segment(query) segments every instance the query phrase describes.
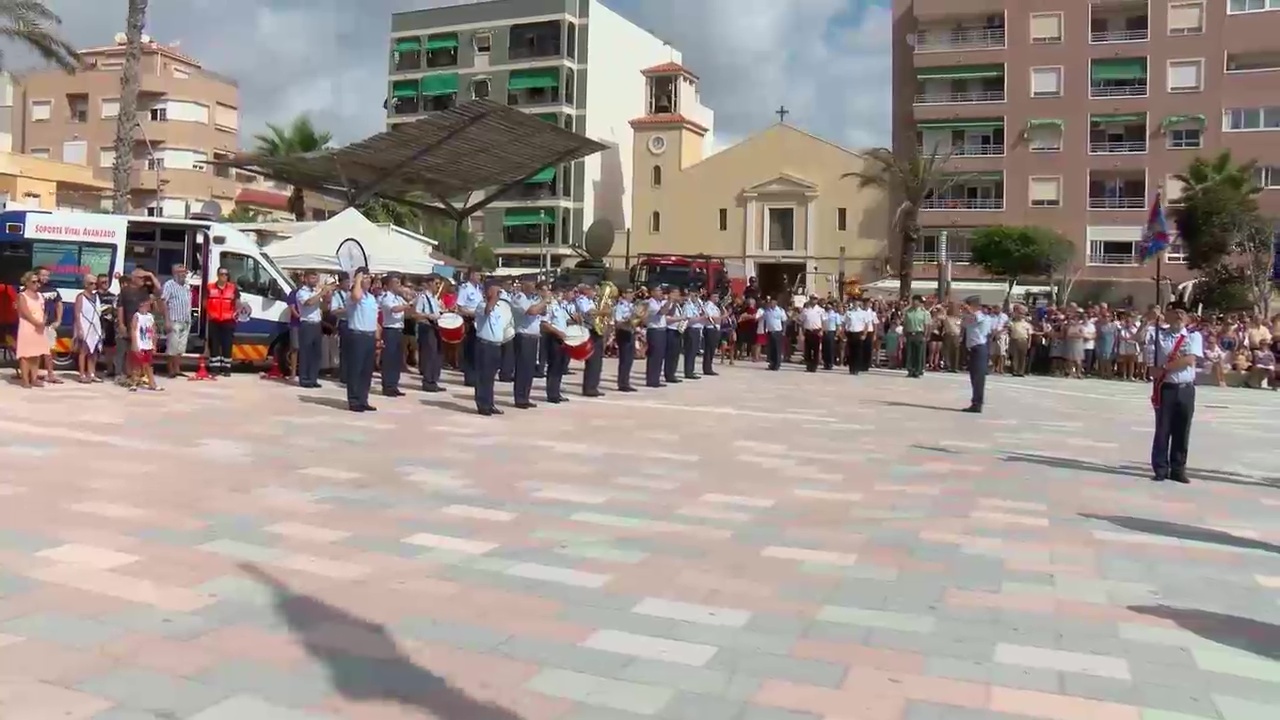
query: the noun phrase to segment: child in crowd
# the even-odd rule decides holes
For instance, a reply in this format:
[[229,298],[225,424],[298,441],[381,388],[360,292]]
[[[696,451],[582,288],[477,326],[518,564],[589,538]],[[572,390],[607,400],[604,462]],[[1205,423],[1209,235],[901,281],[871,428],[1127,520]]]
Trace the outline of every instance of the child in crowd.
[[130,379],[129,390],[133,393],[141,385],[152,391],[162,390],[156,384],[152,367],[154,357],[156,338],[156,326],[155,319],[151,312],[152,300],[148,297],[140,303],[137,313],[133,317],[130,330],[132,342],[133,366]]

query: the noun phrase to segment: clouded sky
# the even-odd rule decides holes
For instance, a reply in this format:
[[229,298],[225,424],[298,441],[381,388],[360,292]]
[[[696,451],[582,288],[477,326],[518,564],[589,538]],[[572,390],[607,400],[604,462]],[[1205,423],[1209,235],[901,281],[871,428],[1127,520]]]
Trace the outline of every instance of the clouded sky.
[[[721,142],[737,140],[776,121],[773,111],[781,104],[793,111],[788,121],[811,132],[849,146],[882,145],[888,141],[890,15],[885,0],[604,0],[605,4],[682,50],[686,65],[701,77],[703,101],[716,111],[716,135]],[[180,49],[213,70],[239,79],[245,144],[267,122],[284,122],[305,111],[344,143],[382,130],[390,12],[461,3],[457,0],[152,0],[147,33],[162,43],[180,42]],[[106,44],[124,28],[127,0],[46,0],[64,19],[64,36],[79,47]],[[10,51],[5,58],[12,70],[30,62]]]

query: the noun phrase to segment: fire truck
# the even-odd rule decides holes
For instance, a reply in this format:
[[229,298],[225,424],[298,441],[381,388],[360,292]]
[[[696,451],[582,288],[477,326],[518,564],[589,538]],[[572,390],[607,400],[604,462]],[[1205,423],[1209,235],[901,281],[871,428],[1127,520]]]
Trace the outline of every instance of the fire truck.
[[684,289],[709,289],[724,296],[742,291],[746,284],[746,279],[743,265],[724,258],[700,254],[688,255],[652,253],[647,254],[641,253],[630,268],[630,279],[633,287],[646,287],[651,289],[662,286]]

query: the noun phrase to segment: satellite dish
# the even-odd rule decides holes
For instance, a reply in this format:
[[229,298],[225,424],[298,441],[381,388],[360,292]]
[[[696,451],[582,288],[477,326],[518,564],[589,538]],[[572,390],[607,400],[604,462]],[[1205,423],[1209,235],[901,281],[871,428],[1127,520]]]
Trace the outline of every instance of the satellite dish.
[[222,209],[219,203],[215,201],[210,200],[202,202],[198,209],[188,214],[191,219],[209,220],[215,221],[222,217]]
[[598,260],[606,257],[612,248],[615,236],[615,231],[613,223],[609,219],[601,218],[594,221],[587,229],[584,238],[584,249],[590,258]]
[[121,45],[127,43],[127,37],[125,33],[121,32],[114,35],[114,40],[117,45]]
[[143,34],[140,38],[142,44],[148,44],[151,42],[151,38],[149,35]]

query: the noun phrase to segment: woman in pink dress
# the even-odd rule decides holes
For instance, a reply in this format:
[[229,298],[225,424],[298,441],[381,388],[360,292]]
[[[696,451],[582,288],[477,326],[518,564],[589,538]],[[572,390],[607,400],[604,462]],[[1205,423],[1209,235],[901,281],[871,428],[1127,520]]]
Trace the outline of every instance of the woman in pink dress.
[[17,298],[18,322],[18,330],[16,340],[16,354],[19,360],[19,378],[23,388],[40,387],[44,384],[38,377],[41,364],[41,358],[49,352],[50,346],[45,333],[45,301],[40,292],[40,286],[37,273],[30,271],[23,275],[21,281],[22,289]]

